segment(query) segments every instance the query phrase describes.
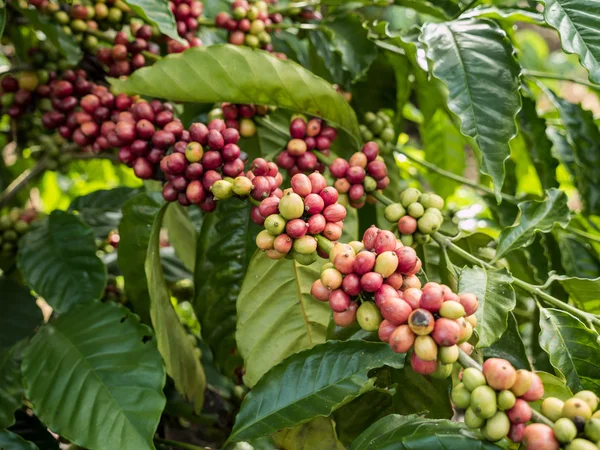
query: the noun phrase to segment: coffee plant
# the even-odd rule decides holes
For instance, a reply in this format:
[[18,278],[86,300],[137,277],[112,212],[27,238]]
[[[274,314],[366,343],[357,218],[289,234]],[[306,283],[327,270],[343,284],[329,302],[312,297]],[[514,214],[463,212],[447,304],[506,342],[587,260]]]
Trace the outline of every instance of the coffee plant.
[[0,450],[92,449],[365,450],[402,449],[453,450],[600,450],[600,3],[596,0],[304,0],[5,0],[0,6],[0,307]]

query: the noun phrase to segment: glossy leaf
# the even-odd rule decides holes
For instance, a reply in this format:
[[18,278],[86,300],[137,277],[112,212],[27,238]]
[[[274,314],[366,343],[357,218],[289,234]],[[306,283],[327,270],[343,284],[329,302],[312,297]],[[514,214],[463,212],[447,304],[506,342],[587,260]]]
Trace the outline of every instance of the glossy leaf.
[[519,203],[519,209],[520,213],[515,224],[508,228],[503,229],[500,235],[495,258],[497,260],[507,253],[518,248],[526,247],[532,243],[537,232],[546,233],[550,232],[556,224],[564,228],[568,225],[570,218],[570,212],[567,203],[567,196],[563,191],[553,188],[547,191],[547,197],[542,201],[527,201]]
[[256,252],[251,261],[237,300],[237,320],[236,339],[239,351],[245,362],[244,382],[250,387],[254,386],[265,373],[292,354],[324,342],[331,312],[328,303],[319,302],[310,295],[311,284],[318,278],[322,262],[318,261],[310,266],[304,266],[287,259],[271,260],[262,252]]
[[212,348],[216,364],[226,373],[230,374],[243,363],[236,349],[235,337],[236,323],[236,301],[251,258],[256,250],[255,237],[260,228],[250,220],[250,204],[235,199],[224,202],[219,202],[216,211],[206,216],[197,244],[197,258],[194,278],[196,289],[194,305],[195,311],[202,328],[202,338]]
[[372,389],[373,383],[367,375],[370,370],[385,364],[399,368],[403,366],[404,358],[393,352],[387,344],[356,341],[330,341],[291,356],[268,372],[244,399],[230,437],[229,441],[238,441],[269,434],[284,428],[290,428],[318,416],[328,416],[333,411],[362,393]]
[[199,412],[204,401],[204,391],[206,387],[206,378],[201,364],[198,357],[194,351],[196,347],[181,323],[171,302],[170,295],[165,281],[160,258],[160,232],[164,216],[169,205],[165,204],[156,215],[148,244],[148,249],[144,265],[150,299],[150,317],[156,336],[159,351],[164,361],[167,373],[174,381],[176,389],[188,400],[194,404],[194,411]]
[[377,56],[377,47],[372,41],[367,38],[367,30],[363,29],[361,17],[357,14],[347,14],[349,15],[339,16],[326,23],[324,29],[329,39],[329,48],[340,55],[341,68],[351,74],[351,82],[358,80],[364,75]]
[[461,119],[461,131],[480,149],[482,156],[482,171],[492,177],[498,202],[504,179],[504,161],[509,157],[510,151],[508,143],[516,134],[515,117],[520,108],[519,85],[519,66],[512,53],[512,47],[505,34],[499,26],[487,20],[463,20],[436,24],[430,23],[423,28],[422,40],[427,46],[427,57],[433,61],[433,75],[448,86],[448,108]]
[[21,381],[20,363],[17,348],[5,349],[0,351],[0,429],[7,428],[14,423],[14,413],[21,404],[23,395]]
[[513,24],[516,22],[529,23],[540,25],[543,23],[543,16],[536,12],[528,11],[524,9],[510,8],[500,8],[492,6],[479,6],[469,10],[460,15],[460,19],[479,18],[485,18],[497,20],[502,23]]
[[32,229],[21,239],[18,256],[18,265],[28,285],[36,292],[45,299],[47,303],[60,313],[65,312],[77,304],[100,298],[106,285],[107,275],[105,266],[96,255],[96,246],[92,230],[88,227],[75,215],[56,210],[45,219],[35,224]]
[[563,49],[568,53],[578,55],[581,63],[589,72],[590,80],[600,83],[600,41],[598,37],[600,33],[600,26],[598,20],[600,16],[600,4],[593,0],[544,0],[545,5],[544,12],[545,21],[559,32]]
[[505,269],[499,270],[486,270],[479,267],[465,267],[461,272],[459,280],[459,293],[472,293],[476,295],[479,301],[479,308],[475,314],[478,321],[475,329],[479,336],[478,347],[489,347],[500,338],[507,328],[509,313],[516,307],[516,300],[515,293],[511,285],[512,277]]
[[517,369],[522,369],[531,370],[531,365],[529,361],[525,347],[518,328],[518,324],[513,313],[510,313],[508,317],[508,324],[507,328],[502,335],[499,340],[494,343],[488,348],[484,349],[484,354],[485,358],[501,358],[507,360]]
[[424,419],[416,415],[404,416],[393,414],[381,419],[370,427],[357,438],[353,443],[349,450],[411,450],[417,448],[431,450],[485,450],[500,449],[495,445],[484,440],[481,436],[468,429],[463,423],[446,420],[440,420]]
[[69,207],[69,211],[77,211],[83,222],[93,229],[96,238],[105,239],[111,231],[117,231],[122,215],[121,210],[124,204],[132,197],[141,192],[137,189],[126,187],[119,187],[112,189],[100,190],[75,198]]
[[197,234],[193,224],[190,219],[187,209],[185,209],[178,203],[171,203],[166,211],[164,219],[164,225],[168,232],[169,242],[175,250],[175,253],[189,271],[194,271],[196,257],[196,248]]
[[162,203],[158,197],[153,197],[148,194],[143,193],[137,195],[126,202],[122,209],[123,217],[119,225],[119,232],[120,238],[118,256],[118,263],[125,281],[125,290],[128,300],[132,303],[135,313],[139,315],[144,323],[150,324],[149,306],[150,300],[144,264],[150,239],[150,234],[154,220],[160,209]]
[[124,0],[131,7],[135,14],[144,19],[144,21],[156,26],[160,31],[161,33],[166,35],[173,39],[177,40],[181,39],[178,33],[175,18],[170,9],[168,3],[160,0]]
[[34,444],[21,438],[20,436],[7,430],[0,429],[0,449],[21,450],[38,450],[38,447]]
[[73,36],[66,34],[62,28],[58,23],[54,22],[47,16],[38,13],[36,9],[22,8],[18,11],[24,15],[34,28],[43,32],[47,38],[64,56],[69,65],[76,65],[81,59],[83,54],[79,45],[75,40]]
[[261,157],[272,159],[287,146],[288,141],[290,140],[289,127],[290,118],[286,111],[278,110],[263,118],[258,117],[255,119],[257,124],[257,138],[259,147],[259,151],[256,157],[263,156]]
[[531,158],[543,188],[548,189],[554,187],[558,187],[558,183],[556,179],[556,169],[558,165],[558,161],[552,156],[552,143],[546,134],[546,124],[544,119],[538,117],[536,110],[536,105],[534,101],[527,97],[523,96],[522,101],[523,105],[522,109],[519,113],[518,118],[520,129],[526,143]]
[[453,410],[450,401],[449,392],[452,384],[450,378],[440,380],[429,377],[424,377],[414,371],[410,365],[406,365],[403,369],[389,369],[391,375],[390,382],[395,385],[396,391],[393,395],[394,412],[402,414],[411,414],[416,413],[424,415],[431,418],[451,418],[453,415]]
[[600,259],[594,248],[589,245],[589,243],[569,233],[563,232],[559,232],[555,234],[560,250],[560,259],[566,275],[571,277],[594,278],[600,277]]
[[[550,90],[545,90],[550,99],[557,107],[566,130],[566,138],[571,147],[574,164],[571,166],[575,173],[574,180],[584,205],[585,213],[600,215],[600,177],[600,131],[594,120],[592,113],[583,109],[580,105],[573,104],[557,96]],[[568,151],[568,147],[562,151]]]
[[316,417],[315,419],[292,428],[278,432],[273,435],[273,440],[278,447],[287,450],[305,450],[318,448],[325,450],[345,450],[344,445],[337,439],[335,423],[330,418],[324,417]]
[[387,415],[393,413],[392,404],[392,391],[386,391],[382,389],[375,389],[366,393],[337,409],[332,416],[336,423],[336,427],[339,438],[344,444],[348,445],[370,426],[378,420]]
[[[337,125],[350,136],[351,146],[358,149],[360,140],[357,120],[353,110],[340,94],[328,83],[308,71],[294,62],[280,60],[264,51],[252,50],[244,46],[221,45],[193,48],[183,53],[166,57],[152,66],[137,71],[125,80],[112,80],[113,87],[119,91],[163,98],[170,100],[204,103],[225,102],[270,105],[291,109],[320,117]],[[185,71],[180,70],[182,66],[186,67]],[[188,82],[193,78],[194,83]]]
[[26,287],[22,286],[6,276],[0,277],[0,293],[2,293],[2,313],[0,316],[0,349],[10,348],[19,341],[30,335],[36,327],[42,323],[43,318],[41,310],[37,305],[35,299]]
[[165,404],[165,398],[162,391],[165,381],[164,368],[150,329],[139,323],[139,318],[125,308],[114,303],[91,302],[73,309],[42,327],[23,353],[22,370],[26,396],[32,403],[34,412],[50,429],[80,446],[98,449],[130,448],[135,449],[153,449],[152,440]]
[[600,314],[600,278],[591,279],[561,276],[553,278],[560,282],[576,305],[587,312],[594,314]]
[[541,329],[540,344],[549,356],[552,366],[564,377],[567,385],[574,393],[584,389],[588,389],[600,394],[600,349],[598,345],[600,337],[598,333],[586,327],[580,320],[568,313],[554,309],[541,309],[540,324]]
[[[446,110],[438,109],[431,119],[427,120],[421,128],[421,135],[423,142],[426,160],[448,171],[458,175],[462,175],[465,168],[465,144],[464,139],[460,132],[454,125]],[[431,186],[433,191],[445,198],[452,194],[459,184],[432,171],[427,173],[428,180],[431,180]]]

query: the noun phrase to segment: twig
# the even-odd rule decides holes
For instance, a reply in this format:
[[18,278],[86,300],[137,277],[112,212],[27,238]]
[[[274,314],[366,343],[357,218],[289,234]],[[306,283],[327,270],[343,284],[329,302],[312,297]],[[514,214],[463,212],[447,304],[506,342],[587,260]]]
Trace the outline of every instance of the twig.
[[0,195],[0,207],[1,207],[8,202],[22,189],[31,181],[45,171],[46,167],[46,159],[43,159],[30,169],[28,169],[21,173]]

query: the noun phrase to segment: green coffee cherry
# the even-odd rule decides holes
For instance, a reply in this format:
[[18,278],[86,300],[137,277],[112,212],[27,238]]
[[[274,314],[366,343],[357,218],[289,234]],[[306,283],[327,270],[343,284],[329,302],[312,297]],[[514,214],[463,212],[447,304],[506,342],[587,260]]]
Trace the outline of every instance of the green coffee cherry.
[[317,251],[317,242],[315,238],[308,235],[302,237],[294,240],[293,246],[294,252],[304,255],[309,255]]
[[410,216],[416,219],[420,218],[424,213],[424,209],[422,205],[418,202],[413,202],[407,207],[407,211]]
[[416,243],[419,244],[423,245],[429,243],[431,240],[431,236],[428,234],[424,234],[418,231],[413,234],[413,237]]
[[[474,389],[471,394],[471,402],[470,406],[478,416],[485,419],[489,419],[495,415],[497,411],[496,393],[492,388],[486,385],[481,385]],[[463,375],[463,382],[464,380],[464,373]]]
[[414,239],[412,235],[402,235],[400,238],[400,240],[404,246],[412,246],[414,242]]
[[239,196],[245,196],[249,194],[253,188],[252,181],[248,178],[244,176],[240,176],[235,178],[232,184],[232,189],[235,194]]
[[483,431],[484,435],[489,441],[494,442],[498,441],[502,439],[507,436],[510,429],[510,422],[507,416],[504,412],[499,411],[491,418],[487,421],[485,427]]
[[484,425],[486,421],[482,418],[477,415],[471,407],[468,407],[465,412],[464,421],[465,425],[471,429],[479,429]]
[[588,420],[585,426],[585,433],[588,438],[593,441],[596,442],[600,441],[600,418],[592,418]]
[[425,193],[420,196],[419,201],[425,208],[436,208],[439,210],[443,209],[444,205],[444,200],[439,195],[431,193]]
[[438,360],[437,366],[436,369],[430,376],[435,379],[445,379],[449,377],[452,373],[453,365],[451,364],[446,364],[440,363],[442,362]]
[[212,185],[210,190],[214,196],[218,200],[224,200],[232,197],[234,193],[232,189],[232,185],[229,181],[223,180],[218,180]]
[[381,117],[377,117],[369,126],[372,132],[376,134],[380,134],[383,130],[386,124],[386,123]]
[[393,142],[395,138],[395,132],[393,128],[386,127],[381,133],[381,139],[385,142]]
[[413,188],[408,188],[401,192],[400,197],[400,203],[406,208],[411,204],[418,201],[419,198],[421,194],[417,189]]
[[364,188],[365,192],[371,192],[377,189],[377,183],[375,179],[369,176],[366,176],[363,183]]
[[564,402],[562,410],[562,416],[568,418],[572,419],[577,416],[579,416],[587,420],[591,418],[592,412],[587,403],[583,400],[579,398],[573,397]]
[[498,407],[501,411],[505,411],[511,408],[515,405],[516,399],[515,395],[511,391],[507,390],[503,390],[498,393],[497,398]]
[[584,439],[578,438],[573,440],[570,444],[566,446],[565,450],[598,450],[598,447],[593,443]]
[[444,364],[452,364],[458,360],[459,352],[457,344],[449,347],[439,347],[438,357],[440,361]]
[[578,398],[582,400],[587,403],[590,408],[590,409],[593,413],[598,407],[599,400],[595,393],[586,389],[575,394],[574,397]]
[[22,220],[19,220],[15,223],[14,228],[17,233],[21,234],[21,235],[25,233],[29,230],[30,226],[27,222]]
[[402,217],[406,214],[406,209],[399,203],[394,203],[387,206],[384,210],[384,215],[387,220],[392,223],[396,223]]
[[273,244],[276,236],[273,235],[266,230],[261,230],[263,231],[259,232],[256,238],[256,243],[257,247],[261,250],[267,250],[273,248]]
[[549,397],[544,399],[541,406],[541,413],[554,423],[562,416],[562,410],[564,403],[563,401],[557,398]]
[[457,408],[465,409],[469,407],[471,400],[471,395],[469,390],[465,387],[463,383],[459,383],[452,389],[451,396],[452,401]]
[[357,309],[357,320],[361,328],[366,331],[377,331],[381,322],[382,322],[383,318],[378,307],[372,302],[365,302]]
[[377,118],[377,116],[375,113],[371,112],[367,112],[364,116],[364,121],[369,125],[374,122]]
[[286,224],[286,220],[280,215],[272,214],[265,219],[264,225],[267,231],[274,235],[278,235],[284,232]]
[[440,308],[439,313],[441,317],[452,319],[458,319],[465,316],[465,310],[463,306],[459,302],[450,300],[443,302]]
[[288,193],[282,197],[279,204],[279,209],[280,213],[285,219],[289,220],[302,217],[304,210],[304,203],[302,199],[298,194],[294,193]]
[[303,265],[310,265],[317,261],[317,256],[318,256],[316,252],[310,253],[312,254],[302,254],[292,250],[291,254],[294,260],[300,264]]
[[425,213],[417,222],[418,229],[421,233],[429,235],[438,230],[441,226],[441,222],[439,218],[435,215],[431,213]]

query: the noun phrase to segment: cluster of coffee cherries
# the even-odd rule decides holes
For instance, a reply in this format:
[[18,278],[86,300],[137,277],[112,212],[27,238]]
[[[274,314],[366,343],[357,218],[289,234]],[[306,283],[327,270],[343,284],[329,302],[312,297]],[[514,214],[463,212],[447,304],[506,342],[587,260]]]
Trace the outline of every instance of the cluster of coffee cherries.
[[431,234],[438,230],[441,226],[443,222],[443,216],[441,210],[444,206],[444,200],[438,195],[431,193],[422,193],[418,190],[414,188],[408,188],[400,193],[400,202],[387,205],[384,211],[384,216],[389,222],[397,224],[398,231],[400,235],[400,240],[406,245],[412,245],[415,243],[425,244],[431,240]]
[[332,162],[329,167],[330,172],[336,180],[334,185],[339,192],[348,195],[350,205],[356,208],[362,207],[366,202],[368,193],[380,189],[384,189],[388,186],[390,181],[385,163],[379,155],[379,147],[375,142],[371,141],[364,144],[361,151],[353,154],[348,161],[342,158],[335,158]]
[[506,360],[499,358],[491,358],[485,361],[481,370],[473,367],[464,369],[460,376],[461,382],[452,388],[451,398],[456,408],[465,409],[464,421],[467,427],[474,429],[481,429],[485,438],[490,441],[495,442],[507,437],[517,443],[522,442],[523,447],[528,450],[549,449],[554,447],[545,447],[542,440],[538,439],[536,430],[541,424],[525,425],[532,419],[532,409],[528,403],[540,400],[544,394],[544,387],[541,379],[537,374],[523,369],[517,370]]
[[36,89],[38,87],[39,81],[37,74],[34,72],[21,72],[16,78],[10,75],[4,76],[0,82],[1,89],[0,96],[1,114],[7,114],[14,119],[19,118],[24,114],[31,111],[35,108],[36,98],[41,96]]
[[270,112],[271,108],[263,105],[244,104],[222,103],[219,108],[215,108],[209,113],[209,117],[216,117],[224,119],[227,127],[237,129],[242,137],[248,138],[254,136],[256,132],[256,125],[253,119],[255,117],[264,117]]
[[259,233],[256,239],[257,246],[273,259],[280,259],[289,256],[294,258],[299,263],[307,265],[316,261],[318,244],[317,236],[321,235],[332,241],[337,241],[341,236],[343,229],[343,221],[346,215],[346,208],[338,202],[338,192],[332,187],[328,186],[324,177],[319,172],[315,172],[310,175],[300,174],[294,175],[291,180],[291,188],[282,191],[282,197],[273,196],[263,199],[258,208],[258,212],[264,219],[264,230]]
[[155,43],[151,41],[153,34],[152,28],[148,25],[142,25],[135,31],[133,40],[130,41],[125,32],[117,32],[112,47],[100,47],[96,54],[97,59],[103,64],[108,67],[108,74],[113,77],[126,76],[130,74],[134,71],[146,65],[146,58],[142,52],[147,51],[153,54],[159,54],[160,49]]
[[116,121],[130,113],[126,113],[134,99],[123,94],[115,96],[104,86],[95,83],[87,79],[87,73],[83,70],[68,70],[63,73],[62,78],[51,81],[48,88],[52,106],[52,110],[45,113],[42,118],[42,122],[45,128],[52,130],[56,129],[63,139],[74,142],[84,152],[92,152],[96,153],[120,146],[120,141],[113,139]]
[[109,301],[116,302],[121,304],[125,304],[127,302],[127,298],[124,291],[124,285],[122,277],[116,277],[111,274],[109,274],[104,292],[101,301]]
[[177,30],[179,35],[184,38],[191,44],[197,39],[195,34],[199,27],[198,18],[202,15],[203,9],[203,5],[201,1],[195,0],[170,0],[169,3],[171,10],[176,19]]
[[30,209],[24,209],[14,208],[0,216],[0,256],[5,258],[16,255],[20,238],[29,231],[32,222],[38,217],[38,213],[34,210]]
[[[216,16],[215,21],[217,27],[226,29],[229,33],[228,42],[234,45],[242,45],[254,48],[260,48],[268,51],[273,52],[273,47],[271,43],[271,37],[268,31],[268,27],[274,23],[279,23],[284,19],[279,13],[269,16],[268,9],[268,3],[264,1],[258,1],[252,4],[245,0],[234,0],[231,5],[231,15],[226,12],[221,12]],[[286,59],[285,54],[279,53],[274,53],[278,57],[282,59]]]
[[174,151],[160,160],[160,169],[165,175],[167,182],[163,187],[163,197],[168,201],[179,201],[181,205],[197,204],[205,211],[213,211],[216,207],[215,199],[224,199],[230,197],[234,194],[232,182],[230,190],[222,183],[214,184],[226,177],[233,179],[244,173],[244,165],[243,156],[237,143],[239,139],[239,132],[233,128],[227,128],[225,122],[220,119],[214,119],[207,125],[200,123],[193,123],[188,130],[184,130],[179,121],[176,131],[172,125],[163,127],[161,136],[157,138],[155,133],[152,139],[153,146],[160,144],[163,152],[172,146]]
[[374,141],[377,143],[381,150],[387,153],[393,148],[397,138],[393,123],[393,117],[391,112],[381,110],[377,113],[371,112],[364,113],[364,124],[360,124],[360,130],[363,141]]
[[294,20],[305,22],[318,21],[322,20],[322,14],[313,7],[315,6],[306,6],[302,7],[292,8],[287,11],[287,15],[294,18]]
[[96,246],[100,255],[113,253],[117,250],[120,240],[120,236],[118,231],[114,230],[109,232],[108,236],[104,239],[96,239]]
[[35,7],[41,12],[49,16],[57,23],[62,26],[63,31],[68,34],[72,34],[78,42],[82,43],[88,51],[93,52],[98,44],[98,39],[91,35],[86,35],[85,32],[89,30],[106,30],[111,29],[120,30],[129,20],[129,15],[130,9],[128,5],[120,0],[85,4],[81,3],[68,4],[55,2],[46,0],[28,0],[29,3]]
[[[535,432],[529,431],[530,438],[543,439],[549,450],[555,450],[559,448],[559,444],[569,450],[596,450],[600,444],[600,410],[598,410],[599,402],[598,396],[594,392],[587,390],[578,392],[572,397],[564,401],[554,397],[548,397],[543,400],[540,412],[554,423],[553,428],[537,425]],[[551,438],[553,430],[554,439]]]
[[330,149],[332,142],[337,138],[337,133],[336,129],[326,124],[322,119],[314,118],[308,120],[303,116],[296,116],[291,119],[289,130],[291,138],[288,143],[286,149],[279,153],[275,160],[280,168],[288,170],[290,175],[315,171],[324,172],[325,166],[318,161],[317,157],[312,151],[314,150],[322,153],[327,157],[330,153]]

